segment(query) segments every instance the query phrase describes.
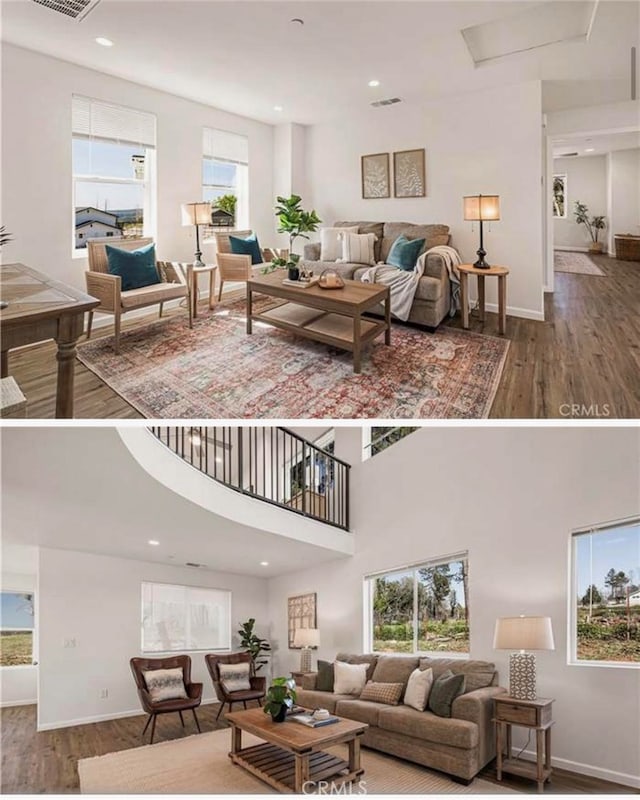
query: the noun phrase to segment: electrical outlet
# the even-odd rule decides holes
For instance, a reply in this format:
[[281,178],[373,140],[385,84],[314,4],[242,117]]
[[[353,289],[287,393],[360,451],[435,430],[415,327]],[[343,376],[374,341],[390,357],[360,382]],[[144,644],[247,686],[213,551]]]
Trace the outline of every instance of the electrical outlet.
[[108,697],[108,689],[106,688],[104,688],[100,690],[100,699],[107,699]]
[[67,648],[75,648],[76,646],[76,639],[74,638],[64,639],[64,647]]

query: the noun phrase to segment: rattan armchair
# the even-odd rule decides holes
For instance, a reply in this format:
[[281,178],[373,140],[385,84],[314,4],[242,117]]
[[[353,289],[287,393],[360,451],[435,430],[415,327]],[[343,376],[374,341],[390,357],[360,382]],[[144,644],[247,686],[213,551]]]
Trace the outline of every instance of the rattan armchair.
[[[205,655],[205,661],[212,679],[217,698],[221,703],[215,720],[219,719],[226,702],[230,712],[234,703],[242,702],[245,709],[247,708],[247,701],[256,700],[260,706],[266,692],[266,678],[256,676],[254,664],[250,654],[246,652],[219,655],[209,654]],[[250,689],[232,692],[227,692],[220,678],[219,666],[220,663],[227,664],[250,663]]]
[[[122,292],[120,276],[109,274],[105,245],[109,245],[125,250],[134,250],[153,242],[152,238],[120,239],[92,239],[87,242],[89,270],[85,273],[87,292],[101,301],[95,312],[113,314],[115,323],[115,352],[119,353],[121,317],[129,311],[159,304],[159,316],[162,316],[164,303],[170,300],[186,298],[186,306],[189,318],[189,327],[192,327],[192,304],[190,300],[190,289],[191,283],[188,266],[171,262],[157,262],[160,283],[137,289]],[[89,313],[87,340],[91,334],[94,312]]]
[[221,299],[224,282],[245,282],[251,278],[254,270],[258,270],[277,256],[281,256],[286,252],[267,248],[261,248],[263,263],[254,265],[250,255],[232,254],[230,244],[229,237],[246,238],[254,233],[250,230],[240,231],[215,232],[216,250],[216,260],[218,267],[220,283],[219,287],[218,300]]

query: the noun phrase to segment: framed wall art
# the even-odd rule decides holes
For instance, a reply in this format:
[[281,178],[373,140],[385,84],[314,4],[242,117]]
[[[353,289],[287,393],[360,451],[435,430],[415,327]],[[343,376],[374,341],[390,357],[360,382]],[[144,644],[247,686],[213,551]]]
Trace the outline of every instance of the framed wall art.
[[361,169],[362,195],[363,199],[373,199],[388,198],[391,196],[390,179],[390,158],[389,153],[373,154],[361,156]]
[[394,152],[394,197],[399,198],[426,197],[426,166],[425,148],[420,149]]
[[553,217],[558,218],[567,218],[567,174],[553,174]]
[[288,645],[289,649],[302,649],[294,647],[295,632],[300,628],[317,628],[316,593],[302,594],[304,595],[293,596],[288,598]]

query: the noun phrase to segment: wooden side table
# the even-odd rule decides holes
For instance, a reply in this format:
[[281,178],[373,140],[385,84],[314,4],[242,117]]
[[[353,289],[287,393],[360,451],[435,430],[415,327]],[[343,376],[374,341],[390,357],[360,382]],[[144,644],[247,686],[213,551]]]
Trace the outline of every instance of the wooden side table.
[[[537,782],[538,792],[543,792],[545,782],[549,780],[552,774],[551,761],[551,745],[552,707],[553,699],[541,698],[534,700],[523,700],[504,695],[494,698],[495,710],[497,766],[497,780],[501,782],[503,772],[509,773],[533,779]],[[511,728],[514,724],[536,731],[536,763],[512,758]],[[507,753],[506,760],[503,754],[505,745]]]
[[468,275],[477,275],[480,320],[484,323],[485,315],[485,276],[496,276],[498,280],[499,331],[501,335],[505,335],[506,325],[506,282],[509,268],[502,266],[492,266],[487,269],[480,269],[469,264],[459,265],[461,289],[461,299],[463,322],[463,329],[469,329],[469,308]]
[[197,318],[198,295],[199,297],[198,282],[199,276],[203,274],[209,273],[209,286],[208,307],[211,311],[215,306],[215,297],[214,293],[215,277],[217,266],[216,264],[207,264],[200,267],[190,265],[187,272],[190,276],[190,293],[192,304],[192,309],[193,317]]

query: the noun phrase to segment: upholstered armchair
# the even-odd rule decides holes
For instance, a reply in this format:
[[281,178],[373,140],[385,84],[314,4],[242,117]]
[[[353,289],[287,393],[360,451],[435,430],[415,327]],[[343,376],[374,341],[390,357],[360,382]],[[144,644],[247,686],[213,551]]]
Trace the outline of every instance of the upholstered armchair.
[[[244,652],[221,655],[207,654],[205,660],[212,679],[217,698],[221,703],[215,720],[219,719],[225,704],[228,703],[230,712],[234,703],[241,702],[246,710],[248,700],[256,700],[260,706],[266,691],[266,678],[256,676],[253,661],[249,653]],[[219,664],[238,664],[241,663],[250,663],[250,689],[231,692],[226,691],[220,677]]]
[[[157,262],[160,283],[127,291],[121,290],[121,276],[109,274],[107,256],[105,246],[109,245],[121,249],[131,251],[152,243],[153,239],[149,238],[129,239],[94,239],[87,242],[89,270],[85,273],[87,292],[101,301],[95,312],[113,314],[115,323],[115,352],[119,353],[121,318],[128,311],[159,304],[159,316],[162,316],[164,302],[175,299],[187,298],[186,306],[189,318],[189,327],[192,327],[192,306],[189,288],[192,284],[188,266],[170,262]],[[89,313],[87,340],[91,334],[94,312]]]
[[245,282],[251,278],[254,270],[258,270],[276,257],[283,255],[286,251],[277,250],[265,248],[261,248],[263,263],[254,265],[250,255],[232,254],[230,244],[229,237],[247,238],[253,234],[252,230],[215,232],[216,250],[216,260],[218,268],[220,281],[218,299],[221,299],[224,282]]
[[[138,657],[130,659],[130,666],[133,674],[142,708],[149,716],[142,734],[143,738],[151,721],[152,723],[150,744],[153,744],[157,716],[162,714],[178,712],[183,728],[184,726],[183,711],[191,710],[199,733],[201,732],[195,709],[200,705],[202,697],[203,683],[191,683],[191,658],[187,654],[163,658],[144,658]],[[151,670],[182,668],[183,678],[187,698],[183,698],[159,701],[154,702],[147,688],[144,673]]]

